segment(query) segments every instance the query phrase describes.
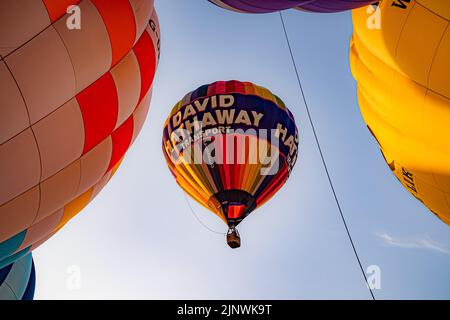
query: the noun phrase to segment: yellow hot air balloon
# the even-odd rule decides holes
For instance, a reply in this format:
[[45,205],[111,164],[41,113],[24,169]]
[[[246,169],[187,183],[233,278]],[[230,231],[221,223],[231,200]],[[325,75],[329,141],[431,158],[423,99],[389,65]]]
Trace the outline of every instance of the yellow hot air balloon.
[[357,9],[353,12],[354,32],[351,44],[351,60],[352,72],[358,83],[358,96],[361,112],[369,129],[379,144],[383,155],[395,175],[407,190],[425,205],[444,222],[450,225],[450,58],[450,1],[420,0],[382,0],[377,7]]

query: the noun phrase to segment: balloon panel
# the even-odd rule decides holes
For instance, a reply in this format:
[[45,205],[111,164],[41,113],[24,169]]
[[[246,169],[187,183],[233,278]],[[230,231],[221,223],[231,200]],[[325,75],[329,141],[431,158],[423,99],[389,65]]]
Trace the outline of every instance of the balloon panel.
[[361,7],[374,2],[373,0],[262,0],[208,0],[211,2],[225,9],[245,13],[268,13],[293,8],[305,11],[318,12],[336,12],[354,9],[355,8]]
[[31,254],[29,254],[5,267],[0,269],[0,300],[32,300],[34,295],[35,285],[35,272],[33,260]]
[[[361,112],[371,132],[379,144],[384,157],[395,175],[406,189],[415,197],[422,202],[445,223],[450,224],[450,146],[448,126],[450,119],[450,83],[447,78],[450,73],[450,35],[448,15],[450,8],[450,4],[445,2],[415,1],[408,2],[400,1],[381,1],[376,12],[364,8],[353,11],[354,32],[351,44],[351,63],[353,75],[358,82],[358,95]],[[368,15],[371,11],[380,21],[380,28],[376,28],[376,24],[368,23]]]

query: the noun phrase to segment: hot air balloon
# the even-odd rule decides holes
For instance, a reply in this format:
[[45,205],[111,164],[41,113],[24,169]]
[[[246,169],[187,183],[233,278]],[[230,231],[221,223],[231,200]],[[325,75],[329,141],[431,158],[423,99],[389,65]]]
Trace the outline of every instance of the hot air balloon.
[[449,26],[450,14],[450,1],[419,0],[403,1],[384,0],[379,3],[378,12],[369,17],[365,8],[353,12],[354,32],[351,44],[351,64],[353,74],[358,83],[358,95],[361,112],[370,132],[374,135],[387,162],[393,173],[407,190],[445,223],[450,224],[450,142],[448,138],[450,134],[450,30]]
[[31,254],[27,254],[13,263],[1,269],[0,270],[0,300],[32,300],[34,296],[35,286],[35,270],[33,260]]
[[147,114],[151,97],[152,83],[159,57],[159,26],[152,0],[26,0],[22,1],[2,0],[0,4],[0,231],[0,269],[26,255],[59,230],[100,192],[118,167],[122,158],[139,133]]
[[214,213],[228,225],[227,243],[233,248],[240,247],[240,237],[236,227],[244,218],[271,198],[284,185],[297,159],[299,137],[293,116],[282,101],[267,89],[248,82],[230,81],[221,81],[202,86],[187,95],[174,106],[164,126],[162,144],[168,167],[181,188],[196,201]]
[[344,11],[364,6],[368,4],[376,2],[376,0],[207,0],[225,9],[243,13],[268,13],[293,8],[304,11],[315,12],[328,13]]

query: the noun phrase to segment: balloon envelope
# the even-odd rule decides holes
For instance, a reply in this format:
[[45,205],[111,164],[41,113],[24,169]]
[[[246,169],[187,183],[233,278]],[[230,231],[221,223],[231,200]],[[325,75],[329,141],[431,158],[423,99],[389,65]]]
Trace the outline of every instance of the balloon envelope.
[[33,260],[31,254],[29,254],[17,260],[13,263],[1,269],[0,270],[0,300],[33,300],[35,289],[35,272]]
[[225,9],[246,13],[268,13],[293,8],[305,11],[327,13],[343,11],[361,7],[376,1],[373,0],[208,0],[211,2]]
[[198,202],[220,217],[228,226],[233,227],[237,225],[254,210],[271,198],[285,183],[297,159],[298,145],[298,133],[293,116],[281,100],[266,89],[248,82],[230,81],[219,81],[199,88],[185,96],[172,110],[165,124],[162,145],[169,169],[182,189]]
[[370,131],[378,142],[383,155],[392,171],[405,188],[445,223],[450,224],[450,129],[449,125],[450,121],[450,31],[448,27],[450,18],[450,1],[417,0],[408,1],[381,1],[379,5],[371,10],[361,9],[353,11],[354,31],[351,46],[351,63],[353,75],[358,82],[358,95],[361,112]]
[[[151,87],[159,56],[159,26],[152,0],[92,0],[88,1],[70,0],[59,1],[47,0],[22,1],[2,0],[0,4],[0,249],[0,269],[27,254],[64,226],[69,220],[87,205],[104,186],[118,167],[125,153],[137,136],[146,117],[151,97]],[[68,5],[79,5],[67,11]]]

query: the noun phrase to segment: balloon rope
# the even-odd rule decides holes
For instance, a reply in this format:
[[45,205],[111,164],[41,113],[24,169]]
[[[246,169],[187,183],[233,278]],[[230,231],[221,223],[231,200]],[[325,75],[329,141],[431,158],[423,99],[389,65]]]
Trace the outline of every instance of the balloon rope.
[[374,301],[375,299],[374,293],[368,284],[368,281],[366,275],[351,235],[339,201],[327,166],[320,144],[308,105],[299,73],[295,60],[287,31],[282,13],[280,12],[279,14],[287,43],[289,50],[292,62],[296,75],[298,83],[302,96],[303,101],[306,109],[309,120],[316,142],[327,177],[336,203],[343,223],[350,242],[358,263],[371,296]]
[[191,212],[196,219],[204,228],[213,233],[222,235],[226,235],[226,233],[217,231],[212,229],[209,227],[198,217],[190,203],[189,200],[184,192],[182,192],[186,201],[187,204]]

